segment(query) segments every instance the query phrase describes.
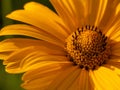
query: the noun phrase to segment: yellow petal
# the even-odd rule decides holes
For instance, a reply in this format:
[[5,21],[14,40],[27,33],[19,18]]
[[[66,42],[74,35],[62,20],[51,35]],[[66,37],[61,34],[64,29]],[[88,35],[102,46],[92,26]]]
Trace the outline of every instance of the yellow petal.
[[74,20],[76,20],[74,16],[73,17],[74,11],[74,6],[72,2],[72,0],[50,0],[52,4],[55,8],[57,12],[60,16],[60,18],[61,16],[63,20],[68,27],[70,31],[71,34],[72,32],[73,31],[77,29],[75,28],[79,28],[75,26],[76,21]]
[[120,42],[118,42],[112,45],[111,46],[111,51],[112,55],[120,56]]
[[120,62],[120,58],[112,58],[107,61],[110,62],[108,61],[112,62]]
[[71,85],[70,84],[69,90],[80,90],[79,83],[80,76],[78,76]]
[[[86,8],[86,10],[88,14],[87,15],[87,24],[94,25],[95,26],[99,26],[100,23],[103,17],[104,13],[106,9],[107,3],[108,0],[95,0],[97,1],[90,0],[86,0],[86,2],[87,2],[85,6]],[[85,1],[80,0],[83,2]]]
[[56,52],[56,50],[60,51],[59,54],[61,53],[63,56],[65,53],[63,49],[63,48],[57,46],[53,44],[40,40],[31,39],[21,38],[13,38],[11,39],[7,39],[1,42],[0,43],[0,59],[4,59],[5,60],[12,52],[17,50],[20,49],[31,46],[35,46],[42,47],[38,49],[43,50],[45,50],[45,47],[49,48],[53,51],[48,50],[47,52]]
[[23,75],[22,79],[24,82],[22,85],[22,87],[28,90],[30,89],[31,90],[31,89],[36,90],[40,90],[44,88],[48,88],[47,87],[51,82],[52,81],[54,80],[55,76],[57,76],[57,74],[58,74],[61,67],[61,66],[56,64],[52,64],[41,68],[35,69],[27,72]]
[[[50,18],[43,14],[41,14],[39,15],[26,10],[18,10],[11,13],[12,14],[7,15],[8,18],[16,20],[21,21],[34,26],[40,29],[42,30],[40,31],[44,31],[55,36],[55,37],[60,39],[60,40],[64,41],[64,39],[68,36],[67,33],[64,32],[64,34],[62,33],[64,29],[65,28],[60,27],[63,26],[58,23],[54,21],[52,21],[54,20]],[[39,11],[36,11],[37,14]],[[49,14],[48,12],[47,14]]]
[[119,3],[116,8],[116,16],[120,11],[120,3]]
[[0,58],[1,60],[5,60],[8,56],[9,55],[13,52],[3,52],[1,53],[0,54]]
[[[100,67],[99,69],[94,71],[94,74],[96,78],[97,82],[100,82],[98,83],[102,86],[100,87],[104,89],[102,90],[119,90],[119,87],[118,86],[120,85],[119,81],[120,83],[120,77],[118,76],[116,75],[118,74],[113,73],[115,72],[105,67]],[[114,81],[114,82],[113,83],[113,81]]]
[[[111,39],[114,39],[117,35],[115,35],[119,33],[119,29],[120,27],[119,27],[119,24],[120,24],[120,12],[118,8],[119,6],[120,1],[119,0],[116,0],[114,1],[112,0],[112,2],[111,3],[113,3],[113,7],[110,8],[111,11],[109,11],[109,14],[106,12],[106,18],[108,18],[109,17],[110,20],[107,21],[107,25],[103,22],[106,25],[104,33],[106,34],[106,36],[110,37]],[[111,4],[110,4],[111,5]],[[108,16],[108,17],[107,16]],[[110,17],[109,16],[110,16]],[[106,19],[105,20],[106,20]],[[117,40],[116,41],[117,41]]]
[[59,74],[49,86],[48,89],[53,90],[64,90],[69,89],[70,86],[78,76],[80,72],[80,69],[77,67],[70,65],[72,66],[69,66],[65,68],[63,68]]
[[52,43],[56,44],[60,46],[63,46],[63,42],[60,41],[60,40],[49,34],[44,32],[44,31],[41,30],[32,26],[28,25],[20,24],[16,24],[18,25],[10,25],[3,28],[2,29],[0,35],[0,36],[7,35],[24,35],[36,38],[44,40],[49,42]]
[[[95,26],[98,26],[101,20],[102,19],[106,9],[108,2],[108,0],[99,0],[99,2],[98,11],[96,12],[97,14],[95,22]],[[94,8],[96,8],[95,6]],[[94,6],[94,5],[93,4],[93,6]],[[96,4],[96,6],[97,6],[97,5]]]
[[7,65],[6,67],[6,71],[10,73],[18,73],[34,69],[40,67],[41,67],[55,63],[70,63],[72,62],[68,61],[67,57],[64,56],[65,54],[58,50],[54,51],[56,50],[52,50],[52,51],[49,49],[42,47],[41,48],[37,47],[26,47],[28,48],[24,48],[17,51],[11,54],[4,62],[5,65]]
[[[78,78],[81,70],[79,68],[74,71],[72,72],[74,73],[70,73],[69,76],[67,76],[61,84],[62,85],[60,85],[56,88],[59,90],[65,90],[70,89],[71,85],[74,83],[77,78],[77,76]],[[79,85],[78,83],[77,85]],[[76,88],[76,87],[75,86],[75,88]]]
[[42,90],[46,89],[47,90],[51,90],[49,87],[50,84],[55,80],[56,80],[56,77],[59,76],[60,73],[65,69],[71,66],[71,64],[65,64],[61,65],[55,64],[50,64],[52,65],[45,66],[41,68],[39,68],[32,70],[29,71],[23,75],[22,79],[24,82],[22,86],[26,89],[35,90]]
[[120,48],[116,47],[116,49],[114,48],[113,47],[111,51],[112,55],[115,55],[120,56]]
[[78,85],[79,89],[80,90],[92,90],[92,85],[90,83],[90,78],[89,80],[90,76],[89,78],[89,72],[83,69],[83,71],[82,69],[80,74],[79,78],[80,76],[79,81],[79,87]]
[[[30,12],[33,13],[39,17],[41,16],[39,15],[43,15],[47,17],[47,18],[44,19],[45,20],[49,19],[48,18],[51,19],[55,22],[57,22],[56,26],[57,25],[56,27],[55,25],[55,28],[56,30],[51,32],[49,30],[45,31],[48,32],[52,33],[53,34],[52,32],[54,32],[58,33],[59,34],[67,35],[67,31],[68,32],[65,25],[64,24],[60,17],[55,13],[47,7],[39,3],[34,2],[30,2],[26,4],[25,4],[24,8],[25,10]],[[62,26],[65,28],[59,27],[61,26]],[[58,26],[59,24],[60,26]],[[52,26],[52,23],[51,24]]]
[[55,50],[61,50],[61,51],[64,49],[53,44],[40,40],[31,39],[23,38],[10,38],[12,39],[7,39],[0,42],[0,52],[8,52],[13,51],[24,48],[24,47],[35,46],[40,46],[49,47],[51,49],[55,49],[53,50],[57,49]]
[[[102,90],[104,89],[100,86],[100,82],[102,81],[99,81],[101,79],[98,78],[96,78],[96,77],[93,71],[92,72],[91,69],[89,74],[91,78],[91,79],[90,83],[91,81],[93,86],[94,84],[94,89],[97,90]],[[99,79],[99,80],[96,80],[98,79]]]
[[[113,62],[109,62],[111,63],[108,63],[105,65],[104,66],[110,69],[119,76],[120,76],[120,64],[118,65],[117,65]],[[113,63],[114,63],[114,64],[113,65]]]

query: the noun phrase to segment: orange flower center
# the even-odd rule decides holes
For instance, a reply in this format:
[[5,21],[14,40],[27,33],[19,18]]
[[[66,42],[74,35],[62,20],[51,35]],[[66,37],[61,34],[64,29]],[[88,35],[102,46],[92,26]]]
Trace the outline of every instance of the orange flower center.
[[72,60],[75,64],[80,66],[80,68],[85,68],[87,70],[92,69],[92,70],[98,67],[99,66],[101,66],[105,61],[109,59],[110,53],[110,48],[107,42],[107,38],[104,34],[103,35],[101,31],[94,27],[87,26],[77,30],[70,35],[66,40],[66,50],[68,53],[68,57],[69,55],[70,60]]

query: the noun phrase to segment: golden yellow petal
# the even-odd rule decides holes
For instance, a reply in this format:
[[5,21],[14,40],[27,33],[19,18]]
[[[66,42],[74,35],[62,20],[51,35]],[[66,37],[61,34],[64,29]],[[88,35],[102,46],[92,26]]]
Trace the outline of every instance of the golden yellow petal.
[[112,58],[114,59],[109,59],[108,63],[109,61],[112,62],[120,62],[120,58]]
[[69,90],[80,90],[79,83],[80,76],[78,76],[71,85],[70,84]]
[[[97,15],[96,17],[95,24],[93,25],[98,26],[101,20],[102,19],[106,9],[108,2],[108,0],[99,0],[98,4],[99,2],[99,4],[97,12],[96,11]],[[98,5],[94,5],[93,4],[94,8],[97,8],[94,6],[96,6]],[[94,2],[94,1],[93,0],[93,2]]]
[[35,58],[34,60],[34,58],[26,60],[27,61],[23,60],[25,61],[21,61],[20,65],[21,64],[20,68],[21,67],[26,71],[40,67],[46,66],[51,64],[56,63],[56,64],[59,63],[59,64],[66,63],[72,63],[68,61],[67,61],[65,57],[61,56],[53,56],[45,55],[47,56],[42,56],[40,57],[39,55],[39,58]]
[[[106,9],[107,3],[108,0],[95,0],[97,1],[91,0],[86,0],[86,5],[85,4],[87,15],[87,24],[98,26],[99,26],[100,23],[103,17],[104,13]],[[80,0],[83,2],[85,2],[85,1]]]
[[[111,50],[112,55],[115,55],[120,56],[120,46],[115,46],[117,47],[112,47]],[[118,45],[119,45],[119,44],[118,43]]]
[[0,52],[6,52],[13,51],[24,48],[25,47],[32,46],[36,46],[43,47],[41,46],[45,47],[48,47],[53,50],[59,50],[64,51],[63,48],[57,46],[53,44],[40,40],[31,39],[23,38],[10,38],[12,39],[7,39],[3,41],[0,42]]
[[[71,0],[71,3],[73,3],[74,7],[73,6],[74,12],[73,13],[76,20],[76,23],[77,27],[78,27],[88,24],[87,20],[86,19],[88,15],[89,12],[88,9],[89,4],[88,6],[89,2],[88,0],[82,1],[84,0]],[[66,0],[66,1],[67,1],[68,0]]]
[[[11,13],[12,14],[7,15],[8,18],[24,22],[37,27],[41,29],[41,31],[44,31],[55,36],[55,37],[60,39],[60,40],[64,41],[64,40],[68,35],[69,34],[65,33],[64,29],[66,29],[61,27],[63,26],[58,23],[54,21],[52,20],[54,19],[52,19],[47,16],[43,14],[39,14],[39,15],[26,10],[17,10]],[[36,11],[37,14],[39,11]],[[63,32],[64,30],[64,34]],[[49,13],[48,14],[49,16]]]
[[0,51],[0,58],[1,60],[5,60],[8,56],[9,55],[13,52],[3,52],[1,53]]
[[[67,90],[71,89],[71,85],[74,83],[77,78],[77,76],[78,78],[81,70],[79,68],[74,71],[72,72],[74,73],[72,73],[64,79],[65,80],[61,83],[62,84],[58,86],[57,89],[60,90],[65,90],[69,89]],[[79,85],[78,83],[77,85]],[[76,88],[76,87],[75,86],[75,88]]]
[[120,62],[115,61],[111,60],[110,60],[106,63],[109,65],[114,66],[118,68],[120,68]]
[[[119,13],[116,13],[116,8],[117,6],[120,2],[119,0],[108,0],[107,6],[102,19],[101,20],[100,24],[99,25],[99,26],[104,34],[105,34],[109,31],[110,32],[109,30],[113,25],[116,21],[115,20],[116,16],[118,17],[120,15],[117,15]],[[111,4],[112,2],[112,6]]]
[[120,0],[118,4],[119,5],[117,5],[115,14],[117,15],[120,11]]
[[[22,87],[28,90],[43,90],[46,89],[49,84],[50,84],[53,79],[54,77],[55,79],[55,77],[57,73],[58,72],[54,73],[51,75],[50,73],[50,75],[43,77],[45,78],[41,77],[34,77],[34,79],[27,81],[23,84],[22,83]],[[38,73],[39,73],[39,72],[38,71]],[[32,74],[33,74],[33,73],[32,72]],[[48,74],[49,74],[49,73],[48,72]],[[43,88],[44,88],[44,89],[43,89]]]
[[[112,2],[111,1],[109,10],[108,14],[106,10],[106,16],[105,16],[103,21],[105,21],[103,22],[102,23],[104,23],[104,24],[105,25],[106,25],[106,26],[103,32],[109,37],[112,39],[114,39],[115,38],[117,33],[119,33],[119,29],[120,19],[120,12],[119,8],[120,4],[119,5],[120,1],[118,0],[113,0],[115,1],[112,0]],[[113,7],[111,7],[111,3],[112,3],[114,4],[112,5]],[[107,22],[106,23],[108,24],[106,24],[104,22]],[[108,18],[110,19],[107,19]]]
[[53,90],[64,90],[69,89],[70,85],[75,81],[78,76],[80,72],[80,68],[79,70],[78,67],[72,66],[72,65],[65,68],[62,69],[60,73],[48,87],[48,89]]
[[[57,64],[50,64],[52,65],[48,65],[47,67],[45,66],[40,68],[34,69],[36,70],[31,70],[25,73],[22,78],[23,81],[26,81],[30,79],[34,79],[36,77],[41,77],[42,76],[43,78],[45,74],[47,77],[50,72],[51,75],[54,71],[57,72],[60,68],[61,70],[61,66]],[[33,74],[32,75],[32,73],[33,73]],[[41,75],[41,76],[40,76],[40,75]]]
[[112,55],[120,56],[120,42],[117,42],[112,45],[111,46],[111,51]]
[[82,69],[80,74],[79,78],[80,76],[79,81],[79,87],[78,85],[79,89],[80,90],[91,90],[91,86],[92,87],[89,80],[90,80],[89,77],[89,72],[83,69],[83,71]]
[[[66,36],[67,35],[67,31],[66,27],[60,17],[55,13],[47,7],[39,3],[34,2],[30,2],[26,4],[25,4],[24,8],[25,10],[31,12],[29,13],[33,13],[40,18],[41,15],[43,15],[47,17],[47,18],[43,19],[45,20],[49,19],[48,18],[54,20],[52,21],[57,22],[56,26],[55,27],[55,31],[52,30],[52,31],[46,29],[46,32],[52,33],[52,34],[56,33],[61,34]],[[61,26],[62,26],[65,28],[59,27]],[[46,24],[48,22],[47,20]],[[51,23],[50,23],[51,25],[53,24]],[[60,26],[58,26],[59,24]]]
[[41,67],[55,63],[70,63],[72,62],[68,61],[67,57],[63,55],[65,54],[60,51],[59,53],[59,50],[52,50],[52,51],[46,48],[42,47],[41,48],[37,47],[26,47],[28,48],[24,48],[17,51],[13,53],[9,56],[8,57],[4,62],[5,65],[7,65],[6,67],[6,71],[10,73],[18,73],[30,70]]
[[23,76],[22,79],[24,82],[22,85],[22,87],[26,89],[30,89],[31,90],[31,89],[36,90],[42,90],[46,89],[50,90],[50,88],[48,88],[49,84],[53,81],[56,80],[56,75],[57,77],[62,70],[60,69],[65,68],[63,69],[68,68],[66,67],[71,65],[65,65],[67,64],[64,65],[52,64],[41,68],[39,68],[26,72]]
[[[86,5],[87,7],[86,2],[88,1],[76,0],[60,0],[62,1],[56,0],[51,0],[52,4],[54,5],[56,9],[59,14],[70,28],[71,27],[75,28],[73,27],[77,28],[85,24],[85,17],[87,16],[87,12]],[[74,24],[71,26],[69,25]],[[62,7],[63,10],[61,10]]]
[[75,28],[79,28],[74,24],[76,24],[76,20],[74,15],[75,11],[74,13],[75,8],[74,10],[74,3],[73,5],[72,0],[50,0],[52,4],[56,10],[57,12],[63,20],[67,26],[68,26],[69,30],[70,33],[75,30],[77,29]]
[[63,45],[64,42],[61,41],[50,34],[47,33],[35,27],[28,25],[20,24],[16,24],[18,25],[11,25],[4,27],[1,31],[0,36],[7,35],[24,35],[36,38],[41,39],[47,41],[51,43],[53,43],[60,46],[64,46]]
[[[103,66],[109,68],[110,69],[119,76],[120,76],[120,64],[118,65],[117,66],[114,62],[110,62],[105,65]],[[114,63],[114,64],[113,65],[113,63]]]
[[94,84],[94,89],[97,90],[102,90],[104,89],[100,86],[100,82],[102,81],[96,80],[100,78],[96,78],[96,77],[93,71],[91,70],[90,70],[89,74],[91,79],[90,83],[91,81],[93,86]]
[[[119,87],[118,86],[120,85],[119,81],[120,83],[120,77],[116,75],[118,74],[114,73],[115,72],[105,67],[101,67],[97,70],[93,71],[96,78],[97,82],[99,82],[99,84],[103,90],[119,90]],[[114,82],[113,83],[113,81],[114,81]]]

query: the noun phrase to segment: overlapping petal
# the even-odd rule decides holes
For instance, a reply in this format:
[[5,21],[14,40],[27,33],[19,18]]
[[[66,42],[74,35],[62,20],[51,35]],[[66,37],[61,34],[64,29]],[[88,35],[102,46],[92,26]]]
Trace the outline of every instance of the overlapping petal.
[[8,59],[7,57],[5,61],[4,59],[4,64],[8,66],[6,66],[6,71],[10,73],[18,73],[27,71],[33,69],[44,66],[54,63],[70,63],[66,57],[65,58],[65,53],[64,51],[54,50],[47,48],[43,46],[39,47],[41,46],[36,47],[34,46],[28,46],[30,47],[23,48],[19,50],[15,51],[15,52],[8,56]]
[[[34,70],[28,71],[28,72],[24,74],[22,79],[24,82],[22,86],[27,89],[29,90],[33,89],[31,90],[38,89],[42,89],[40,90],[44,89],[42,90],[46,89],[50,89],[49,90],[52,88],[48,88],[49,85],[53,82],[54,82],[55,79],[56,81],[56,77],[58,77],[61,72],[65,71],[64,70],[68,71],[67,70],[69,66],[70,68],[71,64],[61,64],[63,65],[55,64],[50,64],[52,65],[48,65],[46,68],[46,66],[42,68],[39,68]],[[72,72],[70,70],[67,72]],[[31,85],[36,84],[33,86]],[[61,77],[62,76],[59,77],[60,79]],[[64,79],[63,77],[62,81]],[[53,87],[54,87],[53,85],[52,89]],[[72,68],[71,69],[72,71]]]
[[[28,90],[119,90],[120,82],[119,84],[120,79],[119,74],[120,76],[120,54],[119,56],[120,50],[120,4],[120,0],[84,0],[86,1],[80,0],[50,0],[56,10],[57,14],[52,11],[48,8],[40,4],[33,2],[28,3],[24,6],[24,10],[19,10],[15,11],[7,16],[9,18],[27,23],[29,25],[21,24],[11,25],[3,28],[0,34],[0,36],[7,35],[23,35],[33,37],[28,39],[26,38],[18,38],[8,39],[0,43],[0,50],[1,48],[0,55],[3,60],[4,58],[4,63],[6,66],[6,71],[10,73],[20,73],[25,72],[22,78],[24,82],[22,85],[22,87]],[[65,39],[74,31],[78,28],[86,25],[96,26],[101,29],[102,33],[110,39],[109,44],[110,42],[111,48],[111,54],[110,59],[105,63],[108,63],[94,70],[89,70],[81,69],[77,66],[72,65],[72,63],[67,59],[70,59],[66,57],[66,53],[64,49]]]
[[28,25],[22,24],[19,24],[15,25],[10,25],[3,28],[2,29],[0,35],[0,36],[7,35],[24,35],[39,39],[41,39],[45,41],[47,41],[51,43],[53,43],[60,46],[63,46],[64,41],[59,40],[61,39],[56,38],[50,34],[47,33],[43,31],[38,28]]
[[[100,67],[98,70],[92,71],[91,70],[91,74],[90,74],[93,80],[93,82],[94,82],[97,89],[98,90],[103,90],[101,89],[110,90],[119,90],[119,87],[118,87],[120,84],[120,82],[119,84],[120,79],[118,75],[108,68],[104,67]],[[107,86],[109,87],[104,87]]]
[[31,2],[27,4],[23,7],[26,9],[22,10],[19,10],[15,11],[8,15],[6,16],[9,18],[20,21],[30,24],[39,28],[59,38],[59,37],[63,36],[62,37],[66,38],[68,34],[66,31],[66,28],[60,17],[48,8],[40,4],[38,4],[34,2]]

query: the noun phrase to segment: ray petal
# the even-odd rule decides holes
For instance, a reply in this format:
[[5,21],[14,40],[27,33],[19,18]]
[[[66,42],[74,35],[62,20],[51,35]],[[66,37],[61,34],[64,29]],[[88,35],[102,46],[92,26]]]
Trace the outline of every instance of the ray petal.
[[[105,67],[100,67],[98,70],[94,71],[94,74],[96,78],[100,84],[103,89],[108,90],[112,90],[119,89],[119,87],[118,86],[120,85],[119,81],[120,79],[119,75],[118,77],[116,73],[113,73],[115,72]],[[104,78],[103,79],[103,77],[104,77]],[[113,81],[114,81],[114,82],[113,83]]]
[[[48,88],[52,90],[57,90],[55,89],[60,90],[64,90],[68,89],[73,82],[78,76],[80,72],[80,68],[79,70],[78,67],[70,66],[64,69],[63,67],[63,70],[61,72],[56,78],[49,86]],[[58,83],[58,81],[59,81],[59,82]],[[64,84],[63,85],[63,83],[64,83]]]
[[12,39],[7,39],[3,41],[0,42],[0,52],[8,52],[13,51],[24,48],[24,47],[35,46],[40,46],[49,47],[51,49],[62,50],[64,49],[58,46],[44,41],[40,40],[31,39],[23,38],[10,38]]
[[63,44],[64,43],[60,41],[60,40],[49,34],[44,32],[45,31],[42,31],[35,27],[28,25],[22,24],[18,24],[16,25],[10,25],[3,28],[2,29],[0,35],[0,36],[7,35],[24,35],[32,37],[39,39],[41,39],[49,42],[52,43],[59,45],[61,44],[59,43]]
[[[35,14],[36,16],[37,14],[40,18],[40,15],[43,15],[49,18],[45,18],[47,19],[50,18],[51,19],[58,24],[55,25],[57,25],[55,29],[57,30],[53,31],[53,29],[51,32],[47,30],[46,32],[52,33],[53,32],[64,35],[66,36],[68,32],[68,29],[67,31],[66,27],[60,17],[55,13],[47,7],[46,7],[39,3],[34,2],[30,2],[26,4],[25,4],[24,8],[25,10]],[[62,28],[63,26],[65,28]],[[59,24],[60,26],[58,26]],[[61,25],[62,27],[60,27]],[[39,11],[41,12],[38,12]]]
[[93,88],[90,82],[90,80],[89,71],[87,71],[83,69],[80,74],[79,83],[79,90],[93,90]]
[[[21,21],[34,26],[40,28],[41,30],[46,31],[48,33],[52,34],[52,35],[56,36],[57,38],[62,37],[61,39],[64,38],[64,39],[67,37],[68,34],[69,33],[65,32],[66,27],[64,27],[64,25],[62,25],[60,22],[62,22],[61,19],[59,18],[59,16],[56,15],[56,16],[54,12],[50,11],[48,8],[42,5],[39,5],[40,4],[34,3],[34,4],[36,4],[36,5],[33,5],[33,3],[32,2],[25,5],[25,10],[16,10],[16,11],[14,11],[13,12],[7,15],[8,18],[16,20]],[[38,6],[40,9],[41,12],[39,12],[39,10],[37,9],[38,11],[36,11],[36,9],[34,8],[35,6]],[[33,5],[33,9],[30,8],[28,9],[29,5],[31,6],[31,4]],[[58,21],[54,21],[54,19],[53,18],[57,18],[56,20],[58,20]],[[48,13],[53,13],[52,15],[52,18],[50,18],[51,17],[51,14]],[[42,8],[43,10],[41,10],[41,7],[44,7],[44,8]],[[45,13],[46,9],[48,12]],[[34,12],[33,12],[33,9],[34,9]],[[44,11],[43,13],[42,11]],[[47,14],[46,16],[45,14]],[[59,22],[60,19],[60,22]],[[50,17],[49,16],[50,15]]]
[[36,90],[40,89],[41,90],[42,89],[43,90],[47,88],[47,87],[54,79],[60,71],[61,66],[60,66],[56,64],[50,64],[52,65],[48,65],[46,68],[46,66],[41,68],[36,68],[38,69],[31,70],[27,72],[23,75],[22,79],[24,82],[22,85],[22,87],[28,90],[28,89],[33,90],[33,89]]
[[77,0],[50,0],[53,5],[55,8],[57,12],[69,28],[70,28],[71,32],[75,31],[75,30],[85,24],[85,19],[87,15],[87,11],[86,7],[87,1]]
[[6,66],[6,71],[10,73],[18,73],[26,71],[40,67],[41,67],[54,63],[70,63],[72,62],[68,61],[67,57],[65,56],[64,52],[62,52],[58,50],[57,51],[48,49],[48,48],[41,47],[37,47],[31,46],[32,47],[27,47],[16,51],[6,58],[6,60],[4,60],[4,64],[8,66]]

